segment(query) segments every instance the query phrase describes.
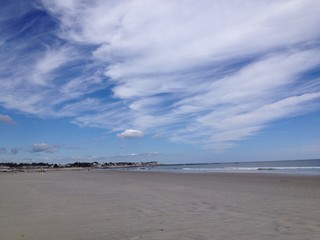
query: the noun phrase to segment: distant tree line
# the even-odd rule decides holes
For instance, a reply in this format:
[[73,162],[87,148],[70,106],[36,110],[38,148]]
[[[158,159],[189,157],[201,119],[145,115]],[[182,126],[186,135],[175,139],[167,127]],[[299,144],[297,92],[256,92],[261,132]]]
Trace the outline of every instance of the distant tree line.
[[40,162],[34,163],[18,163],[8,162],[6,163],[0,163],[0,166],[4,166],[12,168],[16,168],[29,167],[49,167],[54,165],[52,164]]
[[154,166],[158,164],[155,160],[151,162],[110,162],[106,163],[90,162],[77,162],[65,164],[53,164],[41,162],[29,163],[14,163],[12,162],[0,163],[0,167],[19,168],[67,168],[65,167],[72,168],[80,168],[101,167],[125,167],[130,166],[128,167],[137,166]]

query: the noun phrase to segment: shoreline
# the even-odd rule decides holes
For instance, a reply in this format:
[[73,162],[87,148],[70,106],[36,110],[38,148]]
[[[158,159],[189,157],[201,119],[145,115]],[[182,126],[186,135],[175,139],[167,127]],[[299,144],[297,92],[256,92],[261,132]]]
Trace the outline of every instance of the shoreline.
[[64,164],[57,164],[38,162],[40,163],[4,163],[0,164],[0,172],[36,172],[59,171],[85,171],[94,170],[105,171],[109,170],[142,171],[172,172],[179,173],[217,173],[221,172],[228,173],[243,173],[274,174],[305,175],[311,175],[320,176],[320,159],[306,159],[304,160],[293,160],[271,161],[238,162],[210,163],[195,163],[173,164],[160,164],[155,161],[151,162],[126,162],[112,163],[82,162],[84,163],[79,162]]
[[203,175],[251,175],[255,176],[266,175],[271,177],[274,176],[284,176],[301,177],[305,177],[320,178],[320,174],[301,173],[295,172],[278,172],[275,170],[263,169],[261,170],[259,169],[255,171],[218,171],[220,170],[212,171],[191,171],[169,170],[155,170],[151,168],[151,170],[145,170],[149,167],[141,167],[146,169],[141,170],[137,167],[129,166],[131,167],[122,167],[100,168],[61,168],[57,169],[47,168],[41,168],[19,169],[0,169],[0,175],[4,174],[5,175],[9,174],[28,173],[39,173],[43,174],[43,173],[66,172],[85,172],[90,171],[95,172],[93,171],[102,172],[124,172],[147,173],[159,173],[170,174]]

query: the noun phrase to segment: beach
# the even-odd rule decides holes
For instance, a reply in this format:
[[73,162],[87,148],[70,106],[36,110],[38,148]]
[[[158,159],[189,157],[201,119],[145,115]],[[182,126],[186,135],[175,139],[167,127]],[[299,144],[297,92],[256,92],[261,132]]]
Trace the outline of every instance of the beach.
[[132,240],[141,239],[190,239],[204,240],[221,239],[254,240],[266,239],[311,240],[318,239],[320,235],[320,176],[303,176],[272,174],[220,173],[192,174],[152,172],[115,171],[98,170],[94,171],[56,171],[40,173],[30,172],[13,174],[0,173],[0,240],[24,239],[37,240],[73,240],[128,239]]

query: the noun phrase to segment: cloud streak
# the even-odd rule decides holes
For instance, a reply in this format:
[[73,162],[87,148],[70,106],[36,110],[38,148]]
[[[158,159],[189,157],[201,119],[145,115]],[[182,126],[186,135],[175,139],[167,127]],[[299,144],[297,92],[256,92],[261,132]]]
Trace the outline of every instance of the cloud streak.
[[15,124],[15,122],[10,116],[6,115],[0,114],[0,122],[8,124]]
[[[319,36],[320,4],[313,0],[267,1],[258,0],[241,2],[233,0],[224,2],[212,1],[141,1],[51,1],[43,0],[35,11],[45,13],[31,23],[20,26],[19,31],[4,32],[0,37],[3,49],[14,46],[9,53],[2,49],[0,60],[6,59],[0,69],[0,104],[9,109],[13,109],[43,117],[71,117],[73,123],[86,127],[97,127],[121,132],[118,137],[126,138],[139,135],[134,128],[146,134],[154,134],[175,141],[201,145],[217,151],[222,151],[245,139],[255,135],[277,120],[307,113],[319,109],[320,77],[315,70],[319,68],[320,62]],[[12,16],[4,15],[0,22],[13,21]],[[17,33],[24,35],[20,38],[11,38]],[[37,33],[27,34],[33,29],[39,29]],[[21,21],[26,15],[16,14]],[[32,48],[32,54],[27,50]]]

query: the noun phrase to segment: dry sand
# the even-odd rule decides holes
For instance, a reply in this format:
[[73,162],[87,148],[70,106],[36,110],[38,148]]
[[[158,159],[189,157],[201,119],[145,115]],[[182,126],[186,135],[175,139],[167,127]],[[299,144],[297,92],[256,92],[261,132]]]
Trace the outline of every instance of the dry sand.
[[211,239],[234,239],[238,240],[281,239],[296,240],[308,239],[312,240],[320,239],[320,177],[289,176],[254,174],[181,174],[146,172],[103,171],[61,172],[7,174],[9,173],[0,173],[0,240],[26,239],[35,240],[63,240],[138,239]]

